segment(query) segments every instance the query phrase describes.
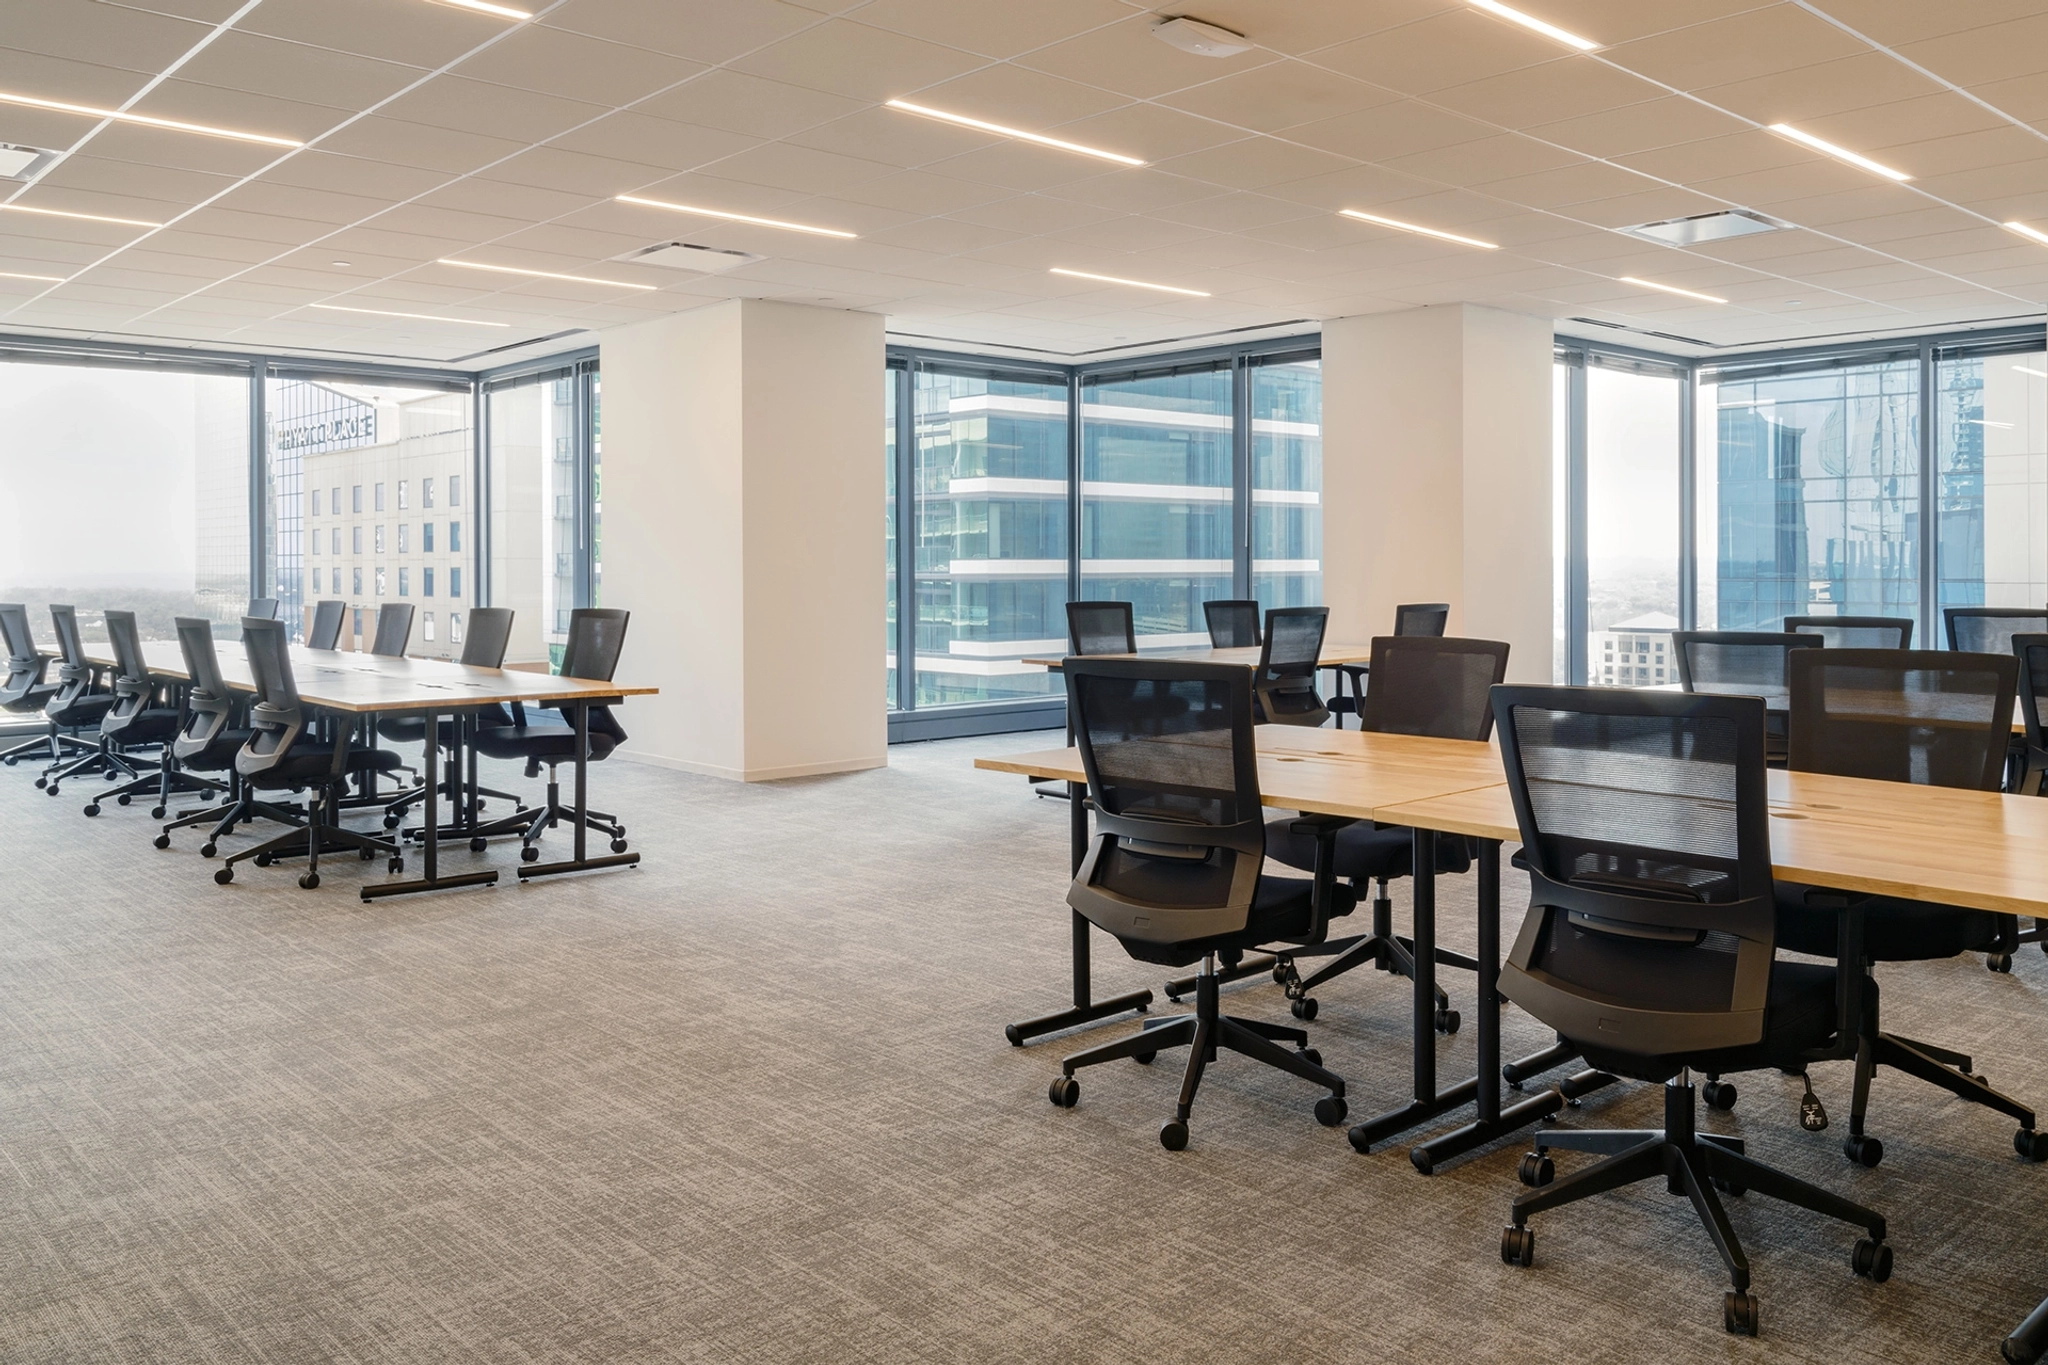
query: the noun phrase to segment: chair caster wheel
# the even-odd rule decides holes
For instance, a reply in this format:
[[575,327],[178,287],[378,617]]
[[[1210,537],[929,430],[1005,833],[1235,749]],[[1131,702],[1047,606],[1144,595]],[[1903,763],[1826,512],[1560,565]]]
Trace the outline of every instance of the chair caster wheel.
[[401,822],[400,818],[388,815],[383,820],[383,828],[387,830],[392,830],[397,828]]
[[1523,1185],[1530,1188],[1540,1188],[1551,1183],[1555,1176],[1554,1162],[1548,1157],[1538,1152],[1531,1151],[1522,1158],[1518,1171],[1518,1178]]
[[168,849],[171,845],[171,840],[169,834],[160,834],[153,839],[153,846],[159,850]]
[[540,854],[538,848],[530,844],[522,848],[520,856],[523,862],[533,862],[538,861]]
[[1294,1017],[1305,1022],[1314,1021],[1319,1011],[1318,1001],[1311,997],[1306,997],[1291,1002],[1290,1011]]
[[1893,1251],[1885,1242],[1864,1238],[1858,1240],[1852,1252],[1852,1267],[1856,1275],[1869,1279],[1875,1283],[1884,1283],[1889,1279],[1893,1268]]
[[272,865],[273,860],[271,854],[259,854],[253,860],[259,868],[266,868]]
[[209,858],[216,856],[217,852],[217,845],[213,842],[209,841],[201,846],[200,853],[202,857]]
[[93,802],[86,805],[83,809],[83,813],[88,817],[97,817],[101,812],[101,807],[97,802]]
[[1863,1135],[1852,1135],[1844,1139],[1843,1148],[1845,1156],[1867,1168],[1875,1168],[1882,1160],[1883,1146],[1880,1140]]
[[307,890],[316,889],[320,884],[319,873],[310,871],[301,875],[298,881],[300,887]]
[[47,786],[48,778],[40,776],[34,781],[34,786],[38,789],[43,789]]
[[1448,1035],[1457,1033],[1461,1024],[1461,1017],[1458,1011],[1439,1007],[1435,1012],[1433,1022],[1437,1032]]
[[1312,1047],[1304,1047],[1297,1050],[1297,1055],[1311,1064],[1320,1067],[1323,1060],[1319,1050]]
[[1062,1108],[1072,1108],[1078,1101],[1079,1088],[1078,1083],[1072,1076],[1062,1075],[1055,1078],[1051,1083],[1048,1090],[1048,1098],[1054,1106]]
[[217,884],[226,885],[232,882],[234,874],[233,868],[224,866],[216,871],[214,878]]
[[2002,974],[2009,974],[2012,969],[2012,958],[2010,954],[2000,953],[1986,955],[1986,967],[1992,972]]
[[488,842],[484,837],[479,836],[470,838],[469,845],[470,851],[474,853],[482,853],[487,850]]
[[1189,1135],[1187,1124],[1177,1119],[1164,1122],[1159,1131],[1159,1139],[1162,1147],[1169,1151],[1182,1151],[1187,1146]]
[[2013,1141],[2016,1152],[2028,1161],[2039,1162],[2048,1158],[2048,1134],[2028,1129],[2017,1129]]
[[151,818],[157,820],[161,820],[166,817],[167,811],[164,806],[159,805],[151,809],[150,814]]
[[1711,1108],[1723,1111],[1731,1110],[1737,1101],[1737,1089],[1733,1084],[1716,1080],[1707,1082],[1702,1090],[1702,1097]]
[[404,861],[402,857],[393,857],[388,860],[387,869],[390,874],[398,874],[403,872],[404,868]]
[[1133,1053],[1132,1060],[1137,1064],[1143,1066],[1151,1066],[1156,1059],[1156,1052],[1148,1052]]
[[1273,983],[1285,986],[1287,978],[1287,962],[1276,962],[1271,972]]
[[624,838],[611,840],[610,847],[612,852],[617,853],[625,853],[628,849],[628,843]]
[[1729,1333],[1754,1337],[1758,1334],[1759,1305],[1755,1297],[1744,1292],[1729,1292],[1724,1297],[1724,1327]]
[[1504,1264],[1526,1269],[1534,1264],[1534,1238],[1533,1231],[1525,1227],[1508,1226],[1503,1230],[1500,1247],[1501,1258]]
[[132,800],[132,795],[128,793],[121,793],[116,799],[118,805],[125,807],[131,804]]
[[1314,1107],[1314,1117],[1322,1127],[1335,1127],[1342,1124],[1348,1113],[1348,1106],[1344,1097],[1332,1095],[1318,1100]]
[[57,784],[52,784],[44,788],[47,796],[56,797],[59,793],[59,788]]
[[1740,1198],[1746,1194],[1747,1187],[1736,1182],[1719,1177],[1711,1177],[1711,1184],[1719,1192],[1731,1198]]

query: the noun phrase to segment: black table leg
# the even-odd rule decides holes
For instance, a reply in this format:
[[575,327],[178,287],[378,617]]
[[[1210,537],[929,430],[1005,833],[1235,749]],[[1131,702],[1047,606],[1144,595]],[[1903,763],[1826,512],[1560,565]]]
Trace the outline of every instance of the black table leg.
[[592,858],[587,855],[587,795],[590,701],[578,698],[572,705],[576,741],[574,763],[575,812],[572,859],[543,864],[521,864],[516,871],[523,882],[534,877],[638,864],[641,854],[633,851]]
[[[1097,1002],[1092,999],[1090,924],[1079,912],[1071,912],[1072,1008],[1007,1025],[1004,1033],[1013,1046],[1021,1046],[1033,1038],[1087,1024],[1132,1011],[1144,1012],[1152,1000],[1152,991],[1144,989]],[[1070,871],[1077,874],[1086,856],[1089,834],[1085,784],[1070,783],[1068,789],[1070,809]]]
[[430,710],[425,714],[424,779],[425,813],[422,846],[423,878],[411,881],[364,885],[360,897],[366,902],[390,896],[405,895],[466,886],[494,884],[499,878],[496,869],[460,874],[442,879],[438,874],[439,814],[439,747],[438,717]]

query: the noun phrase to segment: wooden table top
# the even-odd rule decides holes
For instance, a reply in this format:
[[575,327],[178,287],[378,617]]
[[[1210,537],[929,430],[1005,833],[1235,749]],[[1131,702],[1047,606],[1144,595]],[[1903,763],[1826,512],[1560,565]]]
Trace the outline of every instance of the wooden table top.
[[[301,699],[313,706],[348,713],[463,709],[497,703],[566,701],[654,694],[658,689],[514,670],[480,668],[442,660],[385,657],[346,651],[319,651],[293,645],[289,653]],[[189,678],[177,641],[152,641],[143,643],[144,660],[153,675],[183,681]],[[253,676],[242,648],[226,641],[217,650],[223,679],[235,691],[254,691]],[[95,663],[111,665],[114,661],[110,645],[86,645],[86,656]]]
[[[1789,691],[1745,691],[1729,687],[1714,687],[1705,690],[1708,695],[1754,695],[1764,698],[1767,711],[1783,715],[1790,711]],[[1896,694],[1878,692],[1866,693],[1851,692],[1849,696],[1863,698],[1862,707],[1876,715],[1896,714],[1901,708],[1893,699]],[[2021,704],[2015,699],[2011,727],[2016,734],[2025,734],[2024,718]],[[1684,690],[1681,683],[1652,684],[1642,690],[1680,692]]]
[[[1256,729],[1262,804],[1274,808],[1373,819],[1386,807],[1503,781],[1499,751],[1491,744],[1334,729],[1267,725]],[[976,768],[1075,782],[1085,781],[1078,749],[1068,748],[976,759]]]
[[[1094,656],[1090,657],[1236,664],[1249,667],[1257,667],[1262,650],[1257,647],[1218,648],[1207,645],[1170,649],[1141,650],[1137,653]],[[1365,645],[1324,644],[1317,662],[1321,668],[1349,664],[1367,664],[1370,660],[1370,647]],[[1034,655],[1023,658],[1022,663],[1054,669],[1061,667],[1065,656]]]
[[[2023,915],[2048,915],[2048,799],[1776,770],[1768,773],[1774,876],[1787,881]],[[1502,783],[1378,809],[1374,819],[1511,842],[1520,838],[1508,788]]]

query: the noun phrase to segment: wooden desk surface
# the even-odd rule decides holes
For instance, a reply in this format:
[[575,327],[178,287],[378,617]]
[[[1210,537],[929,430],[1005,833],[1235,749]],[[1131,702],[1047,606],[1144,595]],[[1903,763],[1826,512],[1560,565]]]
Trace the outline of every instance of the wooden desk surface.
[[[1503,781],[1499,753],[1492,744],[1331,729],[1269,725],[1258,727],[1259,777],[1263,805],[1275,808],[1371,819],[1384,807]],[[976,759],[976,768],[1077,782],[1085,780],[1078,749],[1070,748]]]
[[[2027,915],[2048,915],[2048,799],[1774,770],[1768,774],[1774,877],[1813,885]],[[1503,783],[1379,809],[1374,819],[1514,842],[1520,838],[1508,789]]]
[[[603,699],[656,693],[655,689],[511,670],[479,668],[441,660],[384,657],[344,651],[316,651],[293,645],[290,658],[301,698],[310,705],[341,712],[360,713],[419,710],[429,706],[450,710],[500,703]],[[143,644],[144,661],[153,675],[180,680],[188,679],[182,652],[176,641],[150,641]],[[217,649],[223,678],[236,691],[255,690],[245,652],[234,642],[221,642]],[[110,645],[87,645],[86,656],[96,663],[113,664]]]
[[[1200,662],[1227,663],[1254,667],[1260,662],[1261,650],[1257,647],[1224,648],[1198,646],[1182,648],[1140,651],[1135,654],[1104,655],[1094,657]],[[1319,657],[1319,666],[1330,667],[1342,664],[1364,664],[1370,662],[1370,647],[1364,645],[1324,644]],[[1054,669],[1060,668],[1065,656],[1031,656],[1023,659],[1023,663]]]

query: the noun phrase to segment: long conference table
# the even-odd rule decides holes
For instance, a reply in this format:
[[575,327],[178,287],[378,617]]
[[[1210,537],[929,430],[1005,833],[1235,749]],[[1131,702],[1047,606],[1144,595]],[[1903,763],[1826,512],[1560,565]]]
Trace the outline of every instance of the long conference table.
[[[1262,803],[1273,808],[1370,820],[1414,831],[1413,1096],[1350,1130],[1352,1145],[1360,1152],[1470,1104],[1474,1118],[1411,1149],[1412,1162],[1422,1172],[1555,1113],[1577,1095],[1570,1082],[1508,1105],[1502,1091],[1500,1010],[1485,1007],[1497,992],[1500,957],[1500,853],[1520,835],[1497,749],[1484,744],[1387,734],[1266,725],[1256,731]],[[1897,897],[2028,916],[2048,914],[2048,799],[1774,770],[1768,776],[1774,877],[1837,891]],[[1434,1015],[1436,913],[1434,841],[1441,835],[1463,835],[1479,841],[1477,901],[1477,1062],[1473,1077],[1438,1088]],[[1085,783],[1078,750],[1070,748],[976,759],[976,768]],[[1074,801],[1074,869],[1088,846],[1086,801]]]
[[[435,741],[441,717],[469,715],[491,705],[555,705],[569,712],[577,741],[574,758],[575,821],[572,858],[549,863],[521,863],[517,870],[521,879],[637,864],[638,851],[592,857],[587,854],[587,830],[581,818],[587,808],[589,708],[632,696],[655,694],[659,689],[512,669],[483,668],[449,661],[315,650],[293,645],[289,654],[300,699],[311,707],[370,722],[383,715],[421,715],[424,725],[422,876],[415,880],[364,885],[363,901],[497,882],[496,869],[444,875],[439,870],[439,745]],[[181,686],[191,681],[177,641],[152,641],[143,643],[144,663],[153,677]],[[244,651],[231,644],[216,651],[223,681],[235,692],[254,693],[255,682]],[[96,666],[115,666],[110,644],[88,644],[85,657]],[[337,726],[337,754],[349,741],[349,726]]]

